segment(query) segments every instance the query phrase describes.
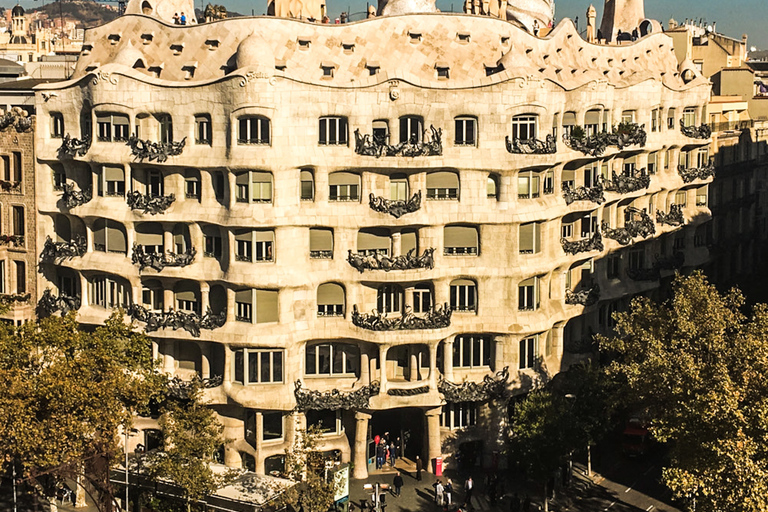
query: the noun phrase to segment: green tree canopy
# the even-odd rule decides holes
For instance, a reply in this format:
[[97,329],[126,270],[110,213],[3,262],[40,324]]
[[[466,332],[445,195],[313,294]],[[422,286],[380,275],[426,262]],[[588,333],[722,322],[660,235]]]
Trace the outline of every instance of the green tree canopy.
[[652,421],[650,430],[656,439],[669,444],[671,451],[670,465],[663,472],[664,481],[677,497],[696,497],[697,511],[722,511],[755,512],[768,510],[768,350],[768,307],[758,304],[747,317],[741,310],[745,301],[737,289],[721,295],[700,272],[674,280],[672,299],[660,304],[645,298],[635,298],[627,312],[617,314],[617,336],[600,340],[601,348],[616,357],[608,368],[608,374],[624,387],[624,396],[630,396],[649,411]]

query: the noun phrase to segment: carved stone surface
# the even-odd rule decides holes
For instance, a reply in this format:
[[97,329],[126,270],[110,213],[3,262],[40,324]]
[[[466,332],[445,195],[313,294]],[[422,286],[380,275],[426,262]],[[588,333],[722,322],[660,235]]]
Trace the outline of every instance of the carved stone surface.
[[18,193],[21,192],[21,181],[12,181],[0,180],[0,191],[7,193],[10,192]]
[[557,145],[555,137],[551,134],[546,136],[545,140],[543,141],[533,138],[524,140],[518,139],[510,140],[509,136],[506,137],[506,148],[509,153],[516,154],[553,154],[557,152]]
[[699,126],[685,126],[683,119],[680,119],[680,126],[682,134],[688,137],[698,139],[708,139],[711,137],[712,133],[711,127],[707,124],[703,124]]
[[129,208],[133,209],[142,210],[142,213],[149,213],[153,215],[165,212],[175,200],[175,194],[170,194],[166,196],[151,196],[147,194],[142,194],[137,191],[132,191],[127,193],[126,200]]
[[130,147],[132,155],[139,161],[147,160],[162,163],[168,160],[169,157],[180,155],[185,147],[186,137],[178,142],[169,142],[165,143],[159,142],[154,142],[147,140],[141,140],[133,134],[128,140],[126,144]]
[[600,295],[600,289],[598,284],[595,285],[587,289],[583,289],[575,292],[570,290],[566,290],[566,296],[565,303],[571,305],[577,305],[590,306],[598,302]]
[[380,385],[378,381],[374,381],[369,385],[352,392],[344,393],[336,389],[326,392],[322,392],[303,388],[300,380],[295,380],[295,386],[294,393],[297,405],[296,408],[301,411],[312,410],[367,409],[369,406],[369,400],[371,396],[379,395]]
[[40,317],[46,317],[60,311],[62,315],[66,315],[69,311],[78,310],[81,304],[81,298],[78,296],[70,296],[64,293],[60,293],[58,297],[53,295],[50,289],[46,289],[43,293],[37,305],[37,315]]
[[397,219],[406,214],[414,212],[419,210],[421,206],[421,201],[422,195],[420,190],[408,200],[390,200],[379,196],[375,196],[372,192],[369,196],[369,204],[370,208],[377,212],[390,214]]
[[391,396],[414,396],[420,394],[425,394],[429,392],[429,385],[412,388],[392,388],[387,390],[387,394]]
[[150,267],[159,272],[166,267],[183,267],[192,263],[196,254],[196,250],[193,246],[188,252],[177,254],[169,251],[163,254],[157,253],[146,253],[143,246],[136,243],[133,244],[132,263],[139,265],[139,270],[142,271],[145,267]]
[[408,141],[393,145],[388,144],[379,138],[368,134],[362,135],[359,129],[355,129],[355,152],[360,155],[380,157],[383,156],[403,156],[407,157],[426,156],[437,156],[442,155],[442,129],[437,129],[433,126],[430,126],[429,131],[425,130],[422,138],[422,142]]
[[0,245],[5,246],[5,245],[17,247],[20,247],[24,245],[24,241],[25,239],[23,235],[0,235]]
[[76,235],[72,241],[68,242],[54,242],[48,235],[40,255],[40,262],[49,263],[59,263],[63,260],[83,256],[86,251],[86,238],[80,235]]
[[572,189],[566,184],[563,184],[563,196],[567,205],[569,205],[576,201],[590,201],[601,205],[605,200],[603,183],[599,181],[594,187],[585,187],[583,186]]
[[582,252],[595,251],[601,251],[605,248],[602,242],[602,237],[600,232],[596,231],[591,238],[579,240],[580,241],[569,241],[565,238],[561,238],[561,244],[566,254],[575,255]]
[[[570,148],[576,151],[579,151],[586,155],[595,156],[601,156],[608,146],[614,146],[621,150],[631,145],[645,146],[647,139],[647,135],[644,125],[640,125],[636,123],[622,123],[611,132],[602,132],[591,135],[573,136],[566,134],[563,135],[563,142]],[[584,134],[583,129],[578,132]]]
[[435,329],[444,328],[449,326],[452,312],[447,303],[441,307],[433,308],[424,316],[417,316],[407,309],[401,317],[387,317],[375,310],[368,314],[358,312],[357,304],[353,307],[352,318],[353,325],[369,330],[380,331],[424,329]]
[[506,395],[507,386],[509,377],[509,367],[507,365],[493,376],[489,375],[484,376],[482,384],[469,381],[460,384],[456,384],[446,380],[441,376],[438,383],[438,391],[443,394],[444,398],[447,402],[478,402],[502,398]]
[[682,205],[674,204],[670,206],[670,210],[667,214],[657,209],[656,216],[656,221],[661,224],[666,224],[672,226],[682,226],[685,222]]
[[82,157],[86,155],[91,145],[91,141],[90,137],[86,136],[81,140],[76,138],[71,138],[69,134],[66,134],[62,140],[62,144],[58,150],[58,155],[59,159],[70,158],[77,156]]
[[650,175],[643,174],[644,168],[637,177],[623,174],[618,175],[614,170],[611,180],[605,180],[604,189],[607,191],[616,192],[622,194],[634,192],[639,190],[646,189],[650,186]]
[[710,159],[706,166],[698,168],[687,168],[683,165],[678,165],[678,172],[684,183],[690,183],[697,179],[705,180],[711,176],[714,177],[715,173],[715,167],[713,159]]
[[631,218],[627,219],[623,228],[612,229],[604,220],[601,226],[604,236],[615,240],[622,245],[627,245],[633,242],[633,238],[639,237],[646,238],[655,233],[655,224],[651,218],[644,209],[640,210],[633,207],[627,207],[627,215],[634,217],[639,215],[640,219]]
[[360,255],[348,250],[348,263],[362,273],[364,270],[382,270],[386,271],[397,270],[426,269],[432,269],[434,265],[434,248],[430,248],[425,250],[421,256],[415,256],[415,249],[409,250],[407,254],[394,257],[378,254],[368,256]]
[[75,190],[73,183],[65,183],[63,189],[62,201],[66,208],[70,210],[74,208],[89,202],[92,198],[92,191],[90,190],[81,191]]
[[223,326],[226,320],[226,310],[214,315],[209,307],[206,314],[202,316],[196,313],[174,310],[159,312],[152,312],[140,305],[136,304],[131,304],[128,308],[127,313],[136,320],[146,323],[145,332],[153,332],[161,329],[170,328],[174,330],[183,329],[190,333],[194,337],[199,337],[201,329],[212,330]]

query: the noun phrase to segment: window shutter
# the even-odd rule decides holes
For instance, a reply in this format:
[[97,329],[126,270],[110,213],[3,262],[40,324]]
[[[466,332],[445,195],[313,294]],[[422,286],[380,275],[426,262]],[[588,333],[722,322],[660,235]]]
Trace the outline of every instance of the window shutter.
[[333,251],[333,232],[328,229],[310,229],[310,251]]
[[278,292],[271,290],[256,290],[256,323],[273,322],[278,322]]
[[435,172],[427,174],[427,188],[459,188],[459,177],[457,173],[451,172]]

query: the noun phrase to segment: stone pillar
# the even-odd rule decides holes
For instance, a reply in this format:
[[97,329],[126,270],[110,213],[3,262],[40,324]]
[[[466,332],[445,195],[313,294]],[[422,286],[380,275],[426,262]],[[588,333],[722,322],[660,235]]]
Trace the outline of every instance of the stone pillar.
[[419,370],[418,351],[416,350],[418,346],[413,345],[409,348],[410,354],[409,381],[412,382],[420,380]]
[[355,414],[356,425],[353,452],[353,461],[354,467],[352,477],[356,479],[368,479],[367,460],[368,424],[372,415],[358,410]]
[[89,304],[89,292],[88,294],[89,286],[88,281],[86,277],[81,273],[79,276],[80,280],[80,285],[79,290],[81,301],[81,307],[87,307]]
[[[229,288],[226,291],[227,296],[226,315],[226,322],[235,322],[236,304],[236,290]],[[254,310],[254,317],[255,315],[255,308]]]
[[265,475],[265,469],[262,445],[263,445],[263,412],[255,412],[255,434],[256,452],[255,461],[256,463],[255,472],[260,475]]
[[402,249],[401,237],[401,233],[397,232],[392,234],[392,253],[393,257],[401,255]]
[[171,309],[176,309],[175,306],[174,293],[172,289],[164,289],[163,292],[163,308],[166,312]]
[[441,406],[426,410],[425,413],[427,426],[425,438],[425,444],[427,448],[426,466],[427,472],[433,472],[433,460],[437,457],[442,457],[441,449],[440,428],[439,423],[441,411]]
[[453,365],[453,338],[446,338],[443,342],[443,374],[446,380],[454,382]]
[[211,356],[211,347],[209,343],[200,343],[199,345],[201,353],[201,376],[204,380],[211,377],[211,366],[210,362]]
[[232,383],[232,374],[233,372],[232,367],[234,358],[233,357],[233,352],[229,345],[223,344],[224,354],[223,383]]
[[497,372],[501,370],[505,365],[505,349],[506,341],[502,338],[498,338],[493,341],[494,361],[494,366],[492,370]]
[[175,248],[173,242],[173,235],[172,231],[164,229],[163,234],[163,250],[166,252],[170,251],[175,252]]
[[387,376],[386,357],[389,347],[390,346],[384,345],[379,346],[379,357],[380,379],[380,393],[385,395],[387,388]]
[[175,340],[166,340],[164,345],[165,347],[163,358],[163,371],[166,373],[174,373],[175,369]]
[[429,354],[429,362],[428,385],[431,390],[437,390],[438,371],[437,364],[437,355],[439,348],[439,342],[437,342],[428,346]]
[[360,347],[360,376],[359,380],[362,385],[365,386],[369,385],[371,382],[370,366],[370,362],[368,350],[369,350],[367,346]]
[[208,310],[210,304],[209,297],[210,289],[210,285],[206,282],[200,282],[201,300],[201,305],[200,314],[205,315]]

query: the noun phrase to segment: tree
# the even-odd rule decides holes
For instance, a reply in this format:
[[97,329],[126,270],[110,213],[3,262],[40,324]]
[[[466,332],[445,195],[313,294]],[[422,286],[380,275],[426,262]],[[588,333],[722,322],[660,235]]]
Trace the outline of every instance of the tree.
[[326,463],[328,459],[318,449],[321,434],[319,429],[315,426],[310,426],[307,430],[298,429],[293,443],[286,451],[285,468],[283,476],[296,484],[285,491],[281,496],[282,504],[290,506],[295,510],[304,510],[304,512],[326,512],[333,505],[337,482],[326,473]]
[[134,414],[145,409],[151,399],[159,394],[163,386],[164,377],[157,373],[153,362],[150,339],[125,325],[123,313],[114,313],[104,325],[91,332],[81,330],[73,313],[63,317],[53,317],[19,327],[0,323],[0,457],[20,466],[23,479],[43,496],[50,497],[61,479],[85,475],[102,494],[103,504],[108,510],[113,506],[108,476],[110,462],[119,452],[116,437],[121,426],[129,425]]
[[676,278],[671,299],[660,304],[645,298],[634,298],[629,311],[615,315],[617,336],[600,340],[601,348],[616,359],[608,366],[608,374],[621,385],[624,396],[630,395],[652,415],[650,430],[653,436],[670,447],[670,465],[663,470],[663,480],[676,496],[695,498],[697,511],[723,511],[756,512],[768,509],[768,363],[768,306],[756,305],[748,316],[741,312],[745,300],[737,289],[722,295],[698,272],[690,276]]

